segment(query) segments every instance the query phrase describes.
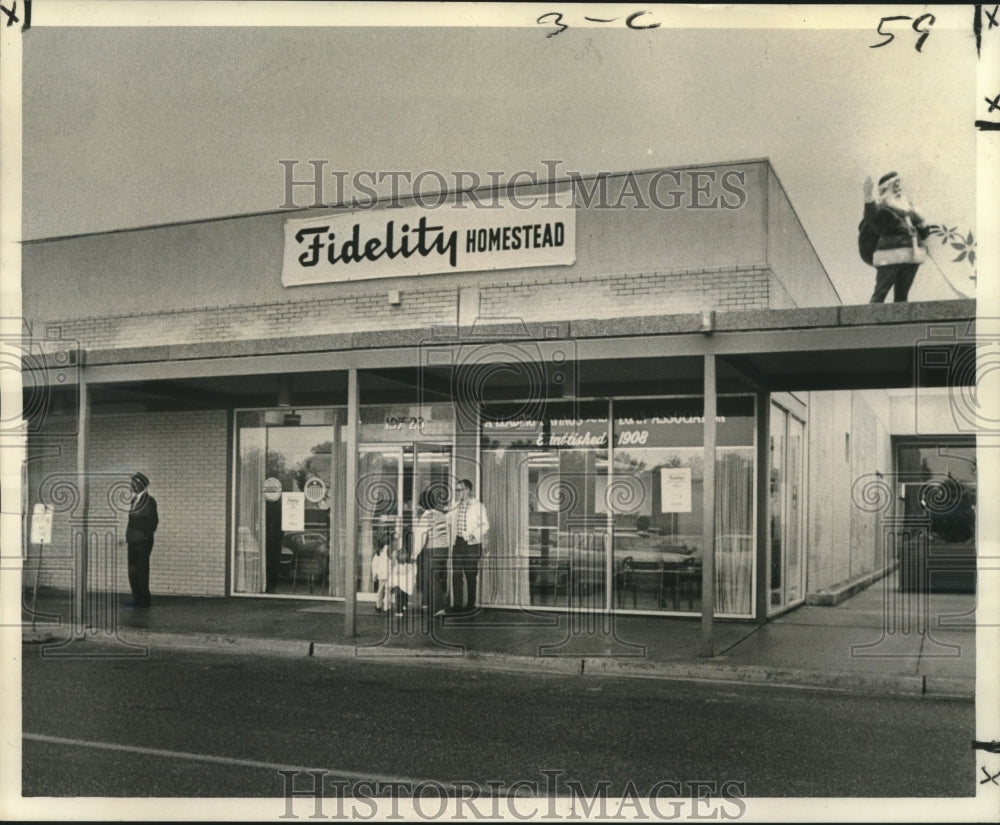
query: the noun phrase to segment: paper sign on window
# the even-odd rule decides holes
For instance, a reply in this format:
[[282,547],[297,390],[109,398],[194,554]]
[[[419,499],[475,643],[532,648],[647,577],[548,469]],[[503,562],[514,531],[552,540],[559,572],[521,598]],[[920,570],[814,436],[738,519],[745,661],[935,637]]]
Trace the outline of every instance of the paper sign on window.
[[281,497],[282,505],[282,517],[281,522],[283,531],[303,531],[305,527],[304,513],[305,495],[301,492],[284,492]]
[[663,467],[661,471],[661,513],[687,513],[692,511],[692,494],[691,467],[671,468]]

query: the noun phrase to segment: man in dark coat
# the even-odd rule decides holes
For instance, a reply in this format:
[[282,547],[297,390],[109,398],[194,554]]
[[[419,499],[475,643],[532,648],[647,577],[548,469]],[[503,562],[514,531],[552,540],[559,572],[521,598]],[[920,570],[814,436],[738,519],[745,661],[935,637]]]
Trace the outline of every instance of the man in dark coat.
[[126,530],[126,540],[128,552],[128,576],[133,599],[127,606],[134,607],[149,607],[151,603],[149,584],[150,567],[149,562],[154,542],[154,535],[158,525],[158,513],[156,500],[148,493],[149,479],[143,474],[137,471],[131,478],[131,487],[133,494]]
[[922,242],[929,234],[929,228],[910,200],[897,173],[892,171],[881,177],[878,184],[878,200],[874,194],[874,185],[870,177],[864,181],[864,219],[879,235],[872,262],[876,269],[876,286],[869,303],[882,303],[892,287],[895,302],[905,302],[919,266],[926,254]]

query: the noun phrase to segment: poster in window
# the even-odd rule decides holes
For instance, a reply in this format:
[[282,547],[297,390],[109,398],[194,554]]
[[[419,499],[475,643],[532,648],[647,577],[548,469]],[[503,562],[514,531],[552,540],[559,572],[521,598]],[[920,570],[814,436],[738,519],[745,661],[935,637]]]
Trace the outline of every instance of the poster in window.
[[286,532],[295,531],[303,531],[305,527],[304,511],[305,507],[305,495],[301,492],[284,492],[281,497],[282,505],[282,516],[281,520],[282,530]]
[[661,512],[666,513],[687,513],[692,511],[692,500],[691,467],[685,467],[673,468],[665,467],[661,469]]

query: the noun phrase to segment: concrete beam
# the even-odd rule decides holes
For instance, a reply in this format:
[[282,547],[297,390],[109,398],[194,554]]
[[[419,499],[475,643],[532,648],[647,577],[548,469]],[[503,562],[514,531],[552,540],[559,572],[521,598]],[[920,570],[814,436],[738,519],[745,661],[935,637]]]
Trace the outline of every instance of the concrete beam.
[[503,362],[510,357],[502,345],[491,355],[488,345],[525,341],[545,360],[572,345],[571,357],[582,361],[632,358],[665,358],[760,354],[853,351],[870,352],[875,363],[881,351],[904,348],[916,350],[935,332],[934,346],[967,345],[975,311],[974,301],[939,302],[808,309],[716,312],[714,333],[707,337],[700,329],[700,315],[653,316],[524,324],[517,322],[460,328],[418,329],[162,346],[112,350],[89,350],[85,357],[90,381],[95,384],[270,373],[421,367],[430,346],[438,350],[454,346],[482,347],[476,362]]

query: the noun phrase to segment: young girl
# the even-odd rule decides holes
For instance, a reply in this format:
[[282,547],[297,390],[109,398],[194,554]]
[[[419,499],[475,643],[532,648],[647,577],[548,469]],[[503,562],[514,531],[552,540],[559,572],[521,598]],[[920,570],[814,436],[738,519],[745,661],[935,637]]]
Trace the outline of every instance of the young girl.
[[389,579],[390,575],[390,543],[388,530],[381,535],[378,542],[379,548],[372,558],[371,567],[372,579],[377,591],[376,596],[375,609],[378,613],[389,609],[390,591]]
[[396,604],[395,615],[400,618],[408,608],[409,597],[414,593],[416,576],[416,563],[412,560],[409,548],[404,546],[402,542],[396,542],[390,554],[390,577]]
[[444,613],[447,606],[448,594],[448,569],[449,541],[447,516],[437,505],[431,488],[427,488],[421,494],[419,502],[422,511],[415,530],[414,547],[418,571],[417,588],[421,594],[422,604],[433,615]]

